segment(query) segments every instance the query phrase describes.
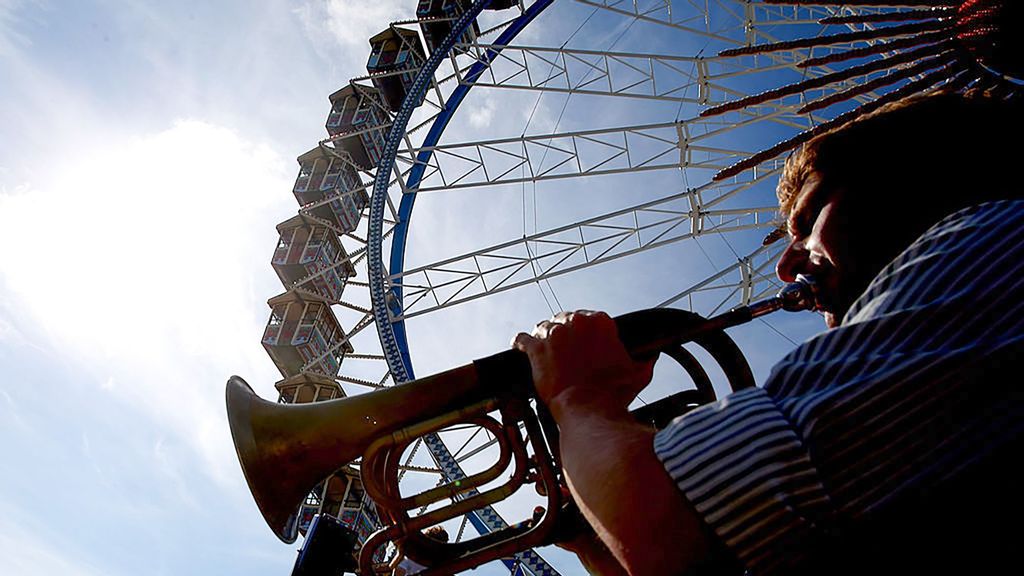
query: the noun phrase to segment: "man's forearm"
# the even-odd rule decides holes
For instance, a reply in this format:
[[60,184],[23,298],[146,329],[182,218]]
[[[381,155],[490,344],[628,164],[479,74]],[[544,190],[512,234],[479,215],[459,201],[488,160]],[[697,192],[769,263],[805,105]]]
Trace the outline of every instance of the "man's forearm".
[[631,575],[680,574],[705,557],[707,547],[698,517],[671,480],[653,451],[653,430],[634,421],[627,412],[609,414],[595,413],[583,407],[576,409],[569,406],[561,409],[556,417],[559,423],[563,463],[571,490],[582,511],[608,549]]
[[557,544],[564,549],[575,553],[590,576],[626,576],[627,572],[595,533],[589,530],[584,534],[579,536],[572,541]]

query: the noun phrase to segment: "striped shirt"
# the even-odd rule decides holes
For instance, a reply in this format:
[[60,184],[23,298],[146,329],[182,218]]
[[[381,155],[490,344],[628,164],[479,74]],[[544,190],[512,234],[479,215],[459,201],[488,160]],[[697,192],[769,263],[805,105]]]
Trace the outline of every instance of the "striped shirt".
[[[724,545],[753,574],[787,573],[847,541],[845,535],[859,525],[902,526],[904,502],[935,493],[981,467],[1024,432],[1024,393],[1017,390],[1024,358],[1021,286],[1024,280],[1024,202],[1005,201],[978,205],[953,214],[932,227],[880,272],[837,327],[804,342],[776,365],[764,387],[743,390],[684,415],[656,435],[654,450],[681,491]],[[918,530],[910,518],[908,531]],[[920,509],[935,509],[933,501]]]

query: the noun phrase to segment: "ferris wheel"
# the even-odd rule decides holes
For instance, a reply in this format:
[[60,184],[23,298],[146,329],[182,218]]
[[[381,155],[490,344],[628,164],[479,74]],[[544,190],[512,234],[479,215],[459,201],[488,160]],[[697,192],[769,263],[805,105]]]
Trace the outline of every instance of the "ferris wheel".
[[[381,32],[369,38],[368,73],[331,94],[326,138],[298,159],[300,170],[293,191],[300,205],[299,214],[281,223],[273,264],[287,292],[268,301],[273,311],[262,341],[284,377],[276,385],[283,403],[323,401],[413,380],[413,359],[432,370],[448,367],[430,363],[446,338],[475,353],[462,325],[496,324],[512,334],[560,308],[629,306],[621,311],[667,305],[709,315],[774,294],[779,218],[772,193],[784,151],[863,108],[934,86],[1007,85],[973,49],[974,65],[948,43],[957,33],[956,11],[973,1],[923,0],[892,6],[887,2],[831,3],[728,0],[422,1],[410,4],[410,20],[381,24]],[[413,491],[460,484],[496,443],[482,428],[460,426],[427,435],[410,445],[400,467],[404,485]],[[351,465],[312,491],[288,536],[305,532],[314,513],[330,513],[355,530],[363,543],[375,527],[376,515]],[[477,509],[445,524],[457,539],[470,527],[481,534],[502,529],[509,509],[530,509],[529,497],[516,502]],[[558,571],[534,551],[504,560],[512,573],[554,574]],[[766,324],[757,336],[760,348],[783,351],[793,343],[782,328]]]

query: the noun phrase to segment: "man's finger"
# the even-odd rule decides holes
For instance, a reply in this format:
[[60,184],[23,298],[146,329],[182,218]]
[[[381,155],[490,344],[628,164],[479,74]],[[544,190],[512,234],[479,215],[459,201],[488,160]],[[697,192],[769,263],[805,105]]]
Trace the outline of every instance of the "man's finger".
[[537,340],[532,336],[524,332],[520,332],[515,336],[511,342],[512,347],[525,352],[530,347],[536,344]]
[[576,312],[568,311],[560,311],[552,317],[551,321],[555,323],[565,323],[571,321],[573,316]]
[[554,318],[550,320],[544,320],[536,325],[532,332],[533,338],[542,339],[550,338],[555,331],[560,329],[564,329],[567,321]]

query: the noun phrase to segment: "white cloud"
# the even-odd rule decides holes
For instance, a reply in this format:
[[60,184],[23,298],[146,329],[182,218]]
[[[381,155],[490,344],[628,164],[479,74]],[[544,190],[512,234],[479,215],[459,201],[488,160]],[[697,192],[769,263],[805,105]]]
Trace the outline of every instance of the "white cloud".
[[489,127],[494,116],[497,106],[496,101],[492,98],[488,97],[478,106],[471,109],[468,117],[470,125],[474,128],[481,129]]
[[390,22],[415,19],[415,4],[402,0],[381,0],[369,2],[356,2],[349,0],[331,0],[325,3],[319,2],[308,2],[296,9],[308,33],[317,45],[321,44],[324,40],[330,40],[352,55],[359,54],[365,56],[369,54],[369,38],[384,29]]
[[291,165],[265,145],[251,143],[229,130],[198,121],[182,121],[165,131],[84,153],[69,163],[53,158],[53,178],[15,194],[0,195],[0,267],[12,301],[34,319],[34,325],[49,335],[60,356],[74,358],[110,398],[126,402],[182,438],[201,455],[214,479],[239,482],[223,413],[222,386],[230,371],[255,371],[269,364],[258,345],[266,287],[256,287],[262,277],[273,277],[268,262],[273,243],[272,224],[286,217]]

